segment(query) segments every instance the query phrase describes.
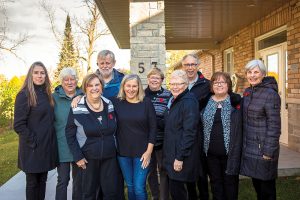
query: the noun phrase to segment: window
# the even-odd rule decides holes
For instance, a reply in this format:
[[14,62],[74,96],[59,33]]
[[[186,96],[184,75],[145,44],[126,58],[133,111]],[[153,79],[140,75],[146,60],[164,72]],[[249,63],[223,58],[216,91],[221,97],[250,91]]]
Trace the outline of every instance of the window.
[[229,48],[225,50],[224,51],[224,71],[230,73],[228,74],[233,75],[234,71],[234,67],[233,52],[233,47]]

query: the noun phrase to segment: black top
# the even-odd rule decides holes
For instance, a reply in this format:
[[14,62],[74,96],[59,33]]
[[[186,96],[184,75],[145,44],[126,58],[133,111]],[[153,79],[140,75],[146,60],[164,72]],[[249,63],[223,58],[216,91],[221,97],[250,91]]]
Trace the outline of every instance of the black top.
[[210,137],[210,141],[209,145],[208,154],[211,155],[223,156],[226,155],[226,152],[224,143],[223,128],[221,117],[221,108],[217,108],[214,118],[214,122],[212,128]]
[[49,171],[55,168],[58,161],[56,136],[54,126],[54,109],[50,104],[48,96],[44,85],[40,86],[35,85],[34,88],[37,99],[37,106],[28,106],[28,98],[29,92],[25,89],[21,90],[17,95],[15,102],[14,121],[14,130],[19,136],[18,166],[22,170],[27,173],[39,173]]
[[130,103],[125,100],[120,100],[116,98],[112,98],[115,109],[118,124],[117,135],[118,148],[120,156],[135,157],[141,157],[143,153],[147,150],[148,143],[155,144],[156,130],[156,116],[154,108],[152,103],[149,98],[145,97],[143,101],[138,103]]
[[172,95],[170,91],[166,89],[162,88],[160,90],[156,91],[151,91],[149,87],[149,85],[145,90],[145,96],[151,99],[151,101],[153,104],[156,114],[157,124],[157,128],[155,145],[154,149],[156,149],[157,150],[162,148],[163,141],[164,135],[164,112],[166,111],[168,103],[169,100]]

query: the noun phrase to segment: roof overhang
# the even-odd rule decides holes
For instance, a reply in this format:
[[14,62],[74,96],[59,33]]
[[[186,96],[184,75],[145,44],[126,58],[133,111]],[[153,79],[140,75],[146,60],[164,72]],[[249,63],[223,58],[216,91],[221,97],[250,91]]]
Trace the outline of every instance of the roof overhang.
[[[272,12],[290,1],[291,0],[204,0],[191,0],[187,1],[177,0],[164,0],[165,7],[166,47],[169,50],[192,49],[213,49],[217,48],[220,42],[241,29],[247,26]],[[117,43],[120,48],[130,48],[129,4],[129,0],[95,0],[107,24]],[[130,2],[149,2],[145,0],[133,0]]]

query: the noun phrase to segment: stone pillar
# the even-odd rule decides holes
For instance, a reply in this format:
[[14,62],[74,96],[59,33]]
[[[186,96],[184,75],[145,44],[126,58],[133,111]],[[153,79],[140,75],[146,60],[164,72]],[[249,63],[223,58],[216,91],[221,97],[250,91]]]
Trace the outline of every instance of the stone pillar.
[[131,55],[130,68],[131,72],[139,75],[144,85],[147,83],[146,80],[148,71],[153,67],[157,67],[165,72],[165,59],[166,55],[165,38],[164,6],[163,1],[158,1],[156,2],[130,2],[130,41]]

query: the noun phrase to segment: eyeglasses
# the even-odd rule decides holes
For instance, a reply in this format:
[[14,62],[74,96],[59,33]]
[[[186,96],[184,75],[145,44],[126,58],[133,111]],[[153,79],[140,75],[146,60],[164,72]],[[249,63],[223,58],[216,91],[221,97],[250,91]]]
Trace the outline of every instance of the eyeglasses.
[[220,86],[218,85],[222,86],[226,84],[227,84],[227,82],[221,81],[219,82],[213,82],[214,87],[215,86]]
[[185,82],[180,82],[182,83],[169,83],[169,84],[171,87],[178,86],[176,87],[186,84]]
[[154,80],[161,80],[163,78],[158,77],[154,77],[150,76],[149,79]]
[[182,65],[185,67],[195,67],[199,64],[195,63],[187,63]]

